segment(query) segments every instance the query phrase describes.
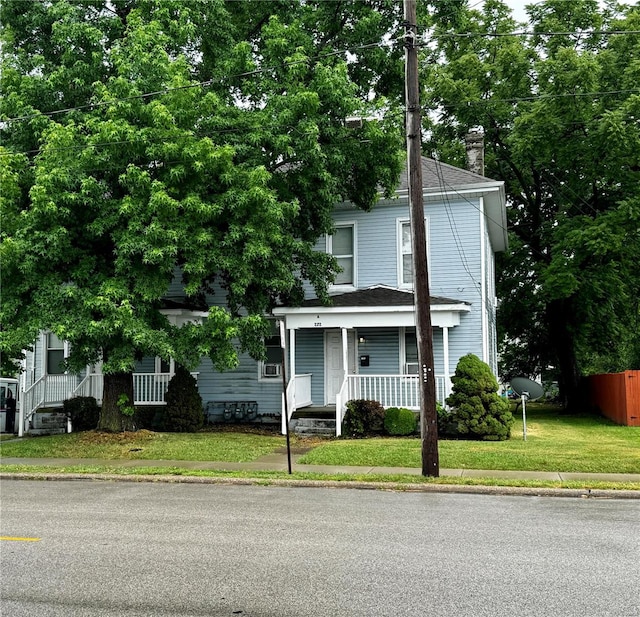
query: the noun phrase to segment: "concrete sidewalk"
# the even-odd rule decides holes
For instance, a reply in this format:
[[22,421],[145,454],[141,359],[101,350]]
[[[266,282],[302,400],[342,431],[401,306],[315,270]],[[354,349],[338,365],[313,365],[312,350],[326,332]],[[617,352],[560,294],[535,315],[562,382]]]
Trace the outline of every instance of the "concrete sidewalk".
[[[125,460],[50,458],[32,458],[0,457],[0,465],[14,465],[64,467],[78,466],[89,467],[93,466],[115,468],[157,467],[196,470],[236,471],[288,471],[287,457],[285,453],[273,453],[261,457],[255,461],[246,463],[215,461],[151,460],[133,459]],[[458,469],[440,469],[440,476],[446,476],[472,478],[522,479],[529,480],[566,481],[640,482],[640,474],[622,474],[610,473],[606,474],[555,472]],[[344,474],[357,475],[402,475],[421,476],[421,470],[417,468],[385,467],[304,465],[297,462],[301,455],[292,454],[292,471],[316,473],[328,475]]]

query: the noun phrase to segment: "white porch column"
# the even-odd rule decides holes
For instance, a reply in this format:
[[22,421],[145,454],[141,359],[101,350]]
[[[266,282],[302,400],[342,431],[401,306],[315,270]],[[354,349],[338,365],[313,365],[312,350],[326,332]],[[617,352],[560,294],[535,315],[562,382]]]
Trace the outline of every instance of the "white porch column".
[[343,367],[344,379],[346,379],[348,372],[348,343],[347,328],[341,328],[342,344],[342,351]]
[[295,359],[296,345],[295,330],[291,329],[289,332],[289,380],[295,379],[296,371]]
[[443,349],[444,372],[445,374],[445,398],[449,396],[451,392],[451,385],[449,359],[449,342],[448,327],[442,327]]

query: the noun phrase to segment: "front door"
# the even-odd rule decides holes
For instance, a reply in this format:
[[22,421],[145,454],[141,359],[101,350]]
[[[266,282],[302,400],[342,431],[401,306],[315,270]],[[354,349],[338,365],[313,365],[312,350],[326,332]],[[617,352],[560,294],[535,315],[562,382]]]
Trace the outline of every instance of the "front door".
[[[340,330],[327,330],[325,333],[325,405],[335,405],[336,400],[336,396],[342,385],[344,378],[344,374],[342,344],[342,335]],[[355,332],[351,330],[347,332],[348,366],[349,373],[353,375],[356,371],[355,350]]]

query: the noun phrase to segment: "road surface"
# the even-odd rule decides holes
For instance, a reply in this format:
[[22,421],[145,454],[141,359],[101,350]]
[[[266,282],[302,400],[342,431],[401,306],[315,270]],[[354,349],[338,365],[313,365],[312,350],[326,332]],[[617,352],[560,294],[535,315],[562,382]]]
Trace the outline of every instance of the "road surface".
[[395,492],[350,489],[65,481],[6,481],[2,482],[0,497],[1,616],[13,617],[158,617],[421,616],[497,616],[640,617],[640,501]]

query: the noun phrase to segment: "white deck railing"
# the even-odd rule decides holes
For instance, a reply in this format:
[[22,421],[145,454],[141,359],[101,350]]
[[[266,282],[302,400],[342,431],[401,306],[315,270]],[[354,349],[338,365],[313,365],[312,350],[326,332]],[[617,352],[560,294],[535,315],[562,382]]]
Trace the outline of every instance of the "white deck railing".
[[[358,399],[377,400],[384,408],[395,407],[402,407],[417,411],[420,410],[420,384],[418,375],[347,375],[342,387],[336,397],[336,434],[340,436],[342,422],[348,401]],[[444,406],[446,397],[446,383],[445,376],[435,375],[436,400]]]
[[79,397],[93,397],[100,403],[102,399],[104,386],[104,375],[93,373],[86,376],[74,391],[72,396]]
[[[293,414],[296,409],[308,406],[312,404],[311,391],[311,381],[312,373],[307,374],[299,374],[289,381],[285,392],[282,396],[282,401],[281,426],[282,434],[286,434],[287,422],[291,420]],[[286,397],[286,407],[285,404],[285,395]]]
[[[102,402],[104,383],[104,374],[90,374],[83,378],[75,374],[63,374],[61,375],[45,375],[28,387],[22,395],[21,406],[24,416],[23,422],[26,427],[30,418],[39,408],[50,406],[61,406],[66,399],[80,396],[84,397],[92,396],[100,403]],[[135,405],[164,405],[167,388],[172,375],[168,373],[133,373]],[[191,373],[196,379],[199,374]]]
[[168,373],[134,373],[133,378],[135,405],[157,405],[165,403],[165,395],[172,375]]

